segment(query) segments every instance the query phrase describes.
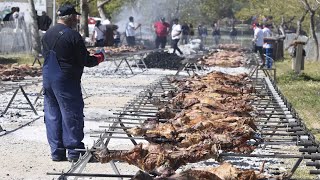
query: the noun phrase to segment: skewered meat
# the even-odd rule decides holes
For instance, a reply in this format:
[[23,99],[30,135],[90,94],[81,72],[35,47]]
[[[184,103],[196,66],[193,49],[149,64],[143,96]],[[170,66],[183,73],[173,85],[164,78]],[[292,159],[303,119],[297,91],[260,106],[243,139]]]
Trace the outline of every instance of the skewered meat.
[[195,180],[199,179],[206,180],[256,180],[270,179],[279,180],[283,179],[286,175],[274,176],[262,174],[260,172],[251,170],[241,170],[231,165],[233,164],[227,163],[223,163],[223,164],[217,167],[208,168],[196,169],[190,169],[185,171],[178,174],[176,174],[166,178],[154,178],[157,180]]
[[41,68],[39,67],[31,67],[27,65],[23,64],[24,65],[11,64],[13,65],[0,65],[0,80],[4,81],[17,80],[21,80],[25,78],[27,76],[35,77],[36,76],[41,76]]
[[232,164],[228,163],[223,163],[217,167],[203,168],[199,168],[189,169],[180,173],[172,175],[173,176],[167,177],[156,177],[154,178],[145,172],[139,171],[136,174],[132,179],[133,180],[200,180],[198,179],[205,180],[261,180],[268,179],[281,180],[285,178],[287,174],[285,174],[274,176],[266,174],[262,174],[261,172],[250,170],[241,170],[237,168],[235,168]]
[[242,47],[238,44],[219,44],[218,49],[228,50],[231,51],[246,52],[250,52],[250,49],[244,48]]
[[128,130],[127,132],[135,136],[144,136],[150,142],[158,142],[158,138],[166,138],[168,143],[175,144],[179,147],[187,148],[198,144],[207,140],[211,142],[220,146],[222,150],[229,151],[245,153],[250,152],[255,148],[246,144],[247,141],[254,138],[255,132],[249,125],[252,121],[236,121],[236,118],[227,118],[225,119],[217,120],[212,122],[206,121],[198,123],[192,126],[186,125],[178,128],[168,123],[158,124],[157,128],[149,129],[145,129],[136,127]]
[[245,54],[241,52],[235,51],[229,50],[231,51],[225,50],[212,54],[211,56],[210,56],[202,60],[201,63],[206,65],[209,66],[217,66],[234,67],[238,67],[243,66],[246,60]]
[[147,145],[139,144],[135,146],[132,150],[128,151],[117,151],[108,153],[106,149],[99,150],[93,154],[95,158],[102,163],[106,163],[112,160],[124,161],[128,163],[136,166],[145,171],[150,173],[161,174],[165,173],[169,175],[173,174],[175,170],[179,168],[179,167],[188,163],[192,163],[211,158],[217,158],[218,151],[216,145],[209,141],[207,142],[203,142],[195,146],[191,146],[188,148],[178,149],[172,146],[166,146],[151,144]]

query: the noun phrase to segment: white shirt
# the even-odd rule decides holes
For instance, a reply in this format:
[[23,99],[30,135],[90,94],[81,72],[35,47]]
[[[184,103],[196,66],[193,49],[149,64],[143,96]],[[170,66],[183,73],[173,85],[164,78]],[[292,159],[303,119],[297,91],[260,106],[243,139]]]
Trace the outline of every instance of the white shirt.
[[269,37],[273,36],[272,35],[272,33],[270,29],[266,27],[264,28],[263,28],[262,32],[263,30],[263,34],[264,38]]
[[172,30],[171,35],[173,40],[176,39],[180,39],[181,31],[182,31],[181,26],[180,24],[175,24],[172,26]]
[[104,20],[100,23],[103,25],[107,25],[111,24],[110,20],[108,19]]
[[258,27],[256,27],[254,31],[254,37],[256,45],[257,46],[262,47],[264,43],[263,38],[264,38],[262,29],[261,29]]
[[135,26],[133,22],[129,22],[126,27],[126,34],[127,38],[129,36],[135,36]]
[[95,33],[95,38],[96,40],[100,40],[105,38],[105,34],[104,34],[106,30],[106,26],[102,25],[99,25],[97,28],[95,25],[94,29]]

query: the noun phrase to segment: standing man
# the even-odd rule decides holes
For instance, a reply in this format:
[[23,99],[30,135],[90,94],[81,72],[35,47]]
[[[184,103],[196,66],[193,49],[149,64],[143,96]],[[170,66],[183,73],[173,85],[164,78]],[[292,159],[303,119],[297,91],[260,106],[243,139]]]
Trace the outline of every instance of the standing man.
[[159,21],[154,24],[154,29],[156,34],[156,38],[155,42],[156,48],[160,48],[158,47],[160,46],[162,50],[163,49],[165,48],[167,41],[167,36],[169,32],[170,25],[166,22],[164,17],[162,17]]
[[4,16],[3,21],[13,21],[13,19],[12,15],[15,11],[16,13],[16,7],[12,7],[11,10],[11,12],[5,15],[5,18]]
[[254,47],[254,52],[259,52],[259,54],[262,60],[262,66],[266,65],[265,64],[265,62],[264,58],[265,60],[263,53],[263,44],[264,44],[263,40],[264,36],[263,38],[263,32],[259,23],[257,23],[254,28],[254,37],[252,41],[253,41],[254,45],[255,49]]
[[47,31],[49,28],[52,22],[52,19],[47,15],[45,11],[42,11],[42,15],[38,17],[38,28],[43,31]]
[[127,23],[126,30],[126,38],[128,46],[134,46],[135,44],[135,30],[137,30],[140,26],[141,28],[141,24],[138,24],[136,27],[134,23],[134,19],[131,15],[129,18],[129,23]]
[[267,24],[263,26],[263,30],[262,28],[264,38],[267,38],[272,36],[272,33],[269,27],[271,26],[268,24]]
[[57,12],[58,18],[57,24],[49,29],[44,36],[42,40],[43,46],[43,52],[45,60],[43,68],[44,107],[44,115],[48,141],[51,149],[51,157],[53,161],[63,161],[67,160],[66,155],[66,151],[68,151],[68,161],[77,161],[81,152],[74,149],[84,149],[84,145],[82,141],[84,137],[83,127],[84,128],[83,112],[84,104],[81,91],[81,77],[83,72],[84,66],[88,67],[92,67],[97,65],[104,60],[104,55],[101,53],[90,56],[86,48],[83,40],[80,34],[75,30],[77,23],[77,16],[79,13],[70,5],[62,5]]
[[94,46],[99,47],[104,47],[105,43],[105,36],[106,30],[106,26],[102,25],[100,20],[97,20],[96,22],[92,36],[92,42],[94,42]]
[[212,26],[212,34],[214,41],[215,45],[219,45],[221,36],[220,31],[219,23],[217,22],[215,22]]
[[187,23],[186,22],[182,25],[181,29],[182,27],[182,44],[187,44],[189,43],[189,39],[190,29]]
[[178,45],[178,41],[179,42],[182,30],[180,23],[179,25],[179,21],[178,19],[174,19],[173,21],[174,23],[172,27],[172,33],[171,31],[172,40],[173,54],[175,54],[176,50],[181,54],[179,55],[183,55],[183,52],[179,49]]
[[273,60],[273,54],[272,39],[269,38],[272,37],[272,33],[269,27],[271,26],[269,24],[265,24],[263,27],[262,32],[263,30],[263,38],[264,40],[263,49],[265,61],[265,64],[266,68],[272,68]]

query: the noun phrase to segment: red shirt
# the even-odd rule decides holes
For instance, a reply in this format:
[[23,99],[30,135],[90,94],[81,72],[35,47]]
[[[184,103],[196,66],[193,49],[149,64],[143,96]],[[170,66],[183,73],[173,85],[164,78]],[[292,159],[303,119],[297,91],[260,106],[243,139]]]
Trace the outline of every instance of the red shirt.
[[168,23],[164,22],[164,23],[159,21],[155,23],[154,26],[156,31],[156,35],[162,37],[164,37],[168,35],[167,27],[168,29],[170,26]]

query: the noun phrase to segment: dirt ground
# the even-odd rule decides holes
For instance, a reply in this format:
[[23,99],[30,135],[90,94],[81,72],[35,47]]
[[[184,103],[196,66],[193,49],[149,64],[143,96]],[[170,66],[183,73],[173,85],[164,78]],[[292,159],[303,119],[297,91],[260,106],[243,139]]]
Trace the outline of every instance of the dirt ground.
[[[0,125],[8,132],[4,135],[0,136],[0,154],[1,158],[0,171],[0,179],[50,179],[57,178],[57,176],[49,176],[45,174],[48,172],[59,172],[66,171],[71,168],[71,163],[67,162],[51,162],[49,146],[47,142],[45,126],[43,120],[43,99],[39,100],[36,106],[39,116],[37,116],[30,110],[17,108],[29,108],[21,92],[19,92],[8,112],[0,118]],[[87,69],[82,82],[85,91],[84,95],[85,99],[85,135],[84,142],[89,148],[97,138],[90,137],[90,133],[94,130],[99,130],[99,125],[108,125],[104,121],[107,117],[120,110],[129,100],[133,99],[136,95],[150,84],[166,74],[174,74],[176,71],[151,70],[140,72],[135,76],[113,75],[101,74],[108,65],[102,65],[98,67]],[[89,172],[93,170],[97,173],[107,173],[110,169],[109,165],[93,164],[89,164],[85,171]],[[36,86],[31,86],[25,89],[31,101],[35,100],[36,94],[41,88],[41,83]],[[1,99],[0,104],[0,112],[2,112],[12,96],[14,92],[9,92],[4,94],[0,94]],[[137,168],[127,165],[122,165],[120,169],[124,174],[129,173],[136,172]],[[126,146],[126,142],[116,141],[111,141],[110,147],[118,147],[119,143],[128,149],[131,145]]]

